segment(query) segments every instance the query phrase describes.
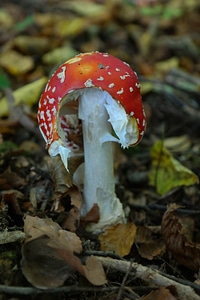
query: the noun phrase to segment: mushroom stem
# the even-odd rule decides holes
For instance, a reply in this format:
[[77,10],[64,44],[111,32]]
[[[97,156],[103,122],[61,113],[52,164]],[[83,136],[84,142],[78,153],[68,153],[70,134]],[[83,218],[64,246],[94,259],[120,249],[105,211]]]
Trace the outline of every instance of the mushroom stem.
[[[115,183],[114,174],[112,140],[111,130],[112,130],[110,123],[108,121],[109,116],[104,105],[108,102],[108,97],[112,97],[107,92],[94,88],[88,88],[81,96],[79,100],[79,117],[82,121],[82,125],[84,146],[84,159],[85,163],[84,170],[84,183],[83,194],[84,200],[82,210],[82,215],[86,215],[96,202],[100,210],[100,221],[96,224],[92,224],[90,230],[100,231],[106,226],[118,223],[123,223],[125,218],[122,205],[116,196],[115,191]],[[110,135],[109,141],[103,143],[103,141],[108,139]]]

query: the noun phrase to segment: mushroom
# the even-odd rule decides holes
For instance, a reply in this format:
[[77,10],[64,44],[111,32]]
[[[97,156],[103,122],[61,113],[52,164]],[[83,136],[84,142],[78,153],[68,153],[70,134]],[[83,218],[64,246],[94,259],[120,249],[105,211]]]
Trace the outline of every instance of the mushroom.
[[38,115],[39,128],[45,140],[50,156],[55,156],[59,154],[67,170],[68,170],[68,159],[73,156],[80,155],[81,147],[73,136],[83,134],[84,161],[83,204],[81,213],[83,217],[93,208],[94,204],[98,204],[100,214],[100,218],[97,224],[92,224],[90,229],[96,232],[102,231],[107,226],[124,222],[125,218],[122,205],[115,193],[115,180],[114,175],[112,142],[119,142],[123,148],[135,145],[142,139],[146,126],[145,115],[141,100],[140,89],[140,85],[136,73],[132,70],[128,64],[113,56],[106,53],[94,52],[90,52],[77,55],[64,63],[54,72],[51,78],[48,82],[39,102]]

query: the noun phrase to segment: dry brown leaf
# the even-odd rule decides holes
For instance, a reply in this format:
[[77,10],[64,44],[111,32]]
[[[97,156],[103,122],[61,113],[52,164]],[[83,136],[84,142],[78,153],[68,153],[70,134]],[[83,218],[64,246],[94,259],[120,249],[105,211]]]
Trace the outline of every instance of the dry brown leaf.
[[102,251],[112,251],[119,255],[123,257],[124,256],[129,254],[132,246],[135,240],[136,230],[136,226],[133,222],[128,224],[118,224],[114,226],[107,228],[105,232],[99,236],[100,243],[100,247]]
[[87,223],[97,223],[99,220],[100,216],[99,212],[99,208],[98,204],[94,204],[92,208],[90,210],[86,215],[85,217],[81,217],[81,222],[84,227]]
[[63,229],[66,229],[72,232],[75,232],[79,226],[80,220],[80,214],[82,203],[82,197],[80,192],[76,186],[73,186],[68,189],[68,191],[55,200],[54,203],[55,206],[53,211],[60,212],[59,217],[59,223]]
[[50,237],[45,236],[30,241],[23,245],[22,250],[22,259],[21,264],[23,273],[27,280],[35,287],[44,289],[57,287],[63,284],[63,283],[75,270],[62,259],[55,249],[48,246],[48,242],[50,241]]
[[76,254],[80,254],[82,250],[82,246],[81,241],[78,236],[74,233],[63,230],[61,228],[58,224],[47,218],[43,219],[36,217],[27,216],[25,220],[24,231],[28,235],[22,248],[22,270],[24,275],[31,284],[39,288],[53,288],[62,285],[64,281],[76,271],[78,271],[90,281],[90,283],[97,285],[101,285],[106,282],[105,275],[102,265],[96,264],[94,259],[92,269],[91,266],[90,261],[84,265]]
[[137,243],[138,247],[138,251],[139,253],[143,258],[151,260],[158,256],[162,256],[164,254],[165,250],[165,245],[163,241],[160,237],[154,237],[154,232],[148,227],[142,226],[138,226],[140,227],[137,227],[136,239],[135,242]]
[[15,172],[12,171],[10,167],[8,167],[2,174],[1,172],[0,179],[0,189],[3,190],[7,190],[26,186],[27,184],[27,180],[21,177]]
[[178,206],[175,204],[171,204],[163,216],[161,227],[162,227],[163,238],[165,242],[166,246],[169,251],[179,264],[186,266],[186,267],[195,271],[199,271],[200,263],[200,244],[196,243],[191,240],[192,234],[187,231],[189,227],[178,215],[175,211],[177,210]]
[[106,284],[107,282],[104,270],[102,265],[100,261],[94,256],[89,256],[86,261],[86,265],[84,267],[84,274],[88,281],[94,285],[98,286],[101,285]]
[[25,199],[24,194],[17,190],[11,189],[10,190],[2,192],[2,199],[4,204],[8,205],[10,211],[12,211],[12,214],[15,215],[23,217],[22,216],[23,214],[21,210],[21,202]]
[[141,298],[141,300],[175,300],[178,298],[176,298],[170,293],[169,289],[168,289],[164,287],[160,287],[159,290],[153,291],[152,291],[146,296]]

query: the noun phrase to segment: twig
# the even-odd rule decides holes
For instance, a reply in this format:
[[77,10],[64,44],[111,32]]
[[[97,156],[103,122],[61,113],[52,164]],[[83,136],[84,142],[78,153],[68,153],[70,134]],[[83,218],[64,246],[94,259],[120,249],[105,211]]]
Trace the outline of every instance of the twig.
[[[123,289],[124,291],[126,281],[128,277],[130,274],[132,266],[132,262],[130,262],[129,268],[127,270],[123,279],[121,286],[120,286],[116,300],[120,300],[122,295]],[[134,293],[135,295],[133,296],[138,297],[134,299],[139,299],[140,297]]]
[[[170,279],[159,273],[159,271],[151,269],[151,268],[143,266],[137,263],[132,263],[131,272],[135,271],[135,276],[143,280],[149,284],[154,284],[158,286],[174,286],[180,299],[185,300],[200,300],[200,296],[197,295],[191,286],[187,285],[184,285],[174,280]],[[128,269],[129,271],[130,266],[130,262],[118,260],[106,257],[98,257],[98,258],[102,263],[104,267],[109,268],[126,273]]]
[[0,294],[5,293],[3,294],[16,295],[31,295],[50,294],[69,293],[91,292],[95,293],[100,292],[111,292],[116,291],[120,288],[118,287],[80,287],[76,285],[72,286],[66,286],[50,289],[40,289],[32,287],[22,287],[12,286],[0,285]]

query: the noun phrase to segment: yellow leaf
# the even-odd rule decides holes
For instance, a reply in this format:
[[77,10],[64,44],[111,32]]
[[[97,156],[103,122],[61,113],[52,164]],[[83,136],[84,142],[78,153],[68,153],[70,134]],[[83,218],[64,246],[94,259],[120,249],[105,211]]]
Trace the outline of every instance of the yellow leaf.
[[54,30],[57,35],[62,37],[73,36],[73,37],[78,35],[79,34],[84,31],[88,24],[87,20],[84,18],[79,17],[81,18],[75,17],[77,18],[69,19],[62,19],[59,21],[58,21]]
[[[15,105],[19,105],[20,103],[24,103],[30,106],[34,104],[38,101],[42,90],[47,82],[47,78],[45,77],[43,77],[39,79],[16,90],[13,93],[13,94],[15,101]],[[7,101],[8,100],[4,97],[0,99],[0,117],[5,116],[9,114],[9,110]]]
[[50,65],[57,65],[64,62],[65,61],[79,53],[76,50],[69,46],[65,46],[63,47],[56,48],[51,51],[47,52],[42,58],[43,62]]
[[99,236],[100,243],[100,247],[102,251],[111,251],[123,257],[123,256],[128,255],[135,240],[136,230],[136,226],[133,222],[129,224],[118,224],[114,226],[107,228],[107,229],[104,233]]
[[22,74],[24,74],[31,70],[33,68],[34,64],[33,58],[29,56],[24,56],[13,50],[9,50],[1,54],[0,61],[0,66],[1,66],[6,69],[9,73],[15,76]]
[[150,185],[155,186],[156,190],[158,194],[163,195],[167,193],[171,190],[177,187],[184,186],[188,186],[193,185],[199,183],[199,179],[196,174],[195,174],[190,170],[184,166],[172,156],[168,150],[166,149],[161,141],[157,141],[151,150],[152,165],[149,174],[149,181]]

